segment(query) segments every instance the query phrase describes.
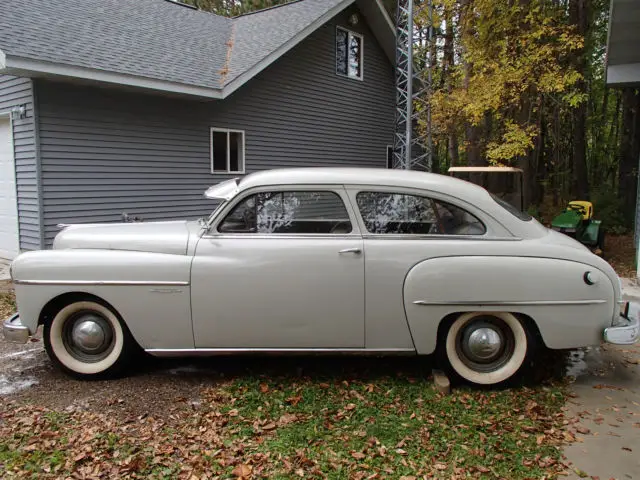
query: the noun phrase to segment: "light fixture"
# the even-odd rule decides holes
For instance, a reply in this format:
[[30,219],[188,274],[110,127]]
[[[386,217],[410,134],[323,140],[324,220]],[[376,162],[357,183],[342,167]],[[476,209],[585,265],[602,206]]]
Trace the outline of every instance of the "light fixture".
[[13,120],[23,119],[26,118],[27,114],[27,110],[26,105],[22,105],[13,107],[11,110],[11,115]]
[[348,22],[353,26],[357,25],[359,21],[359,17],[357,13],[353,13],[349,18]]

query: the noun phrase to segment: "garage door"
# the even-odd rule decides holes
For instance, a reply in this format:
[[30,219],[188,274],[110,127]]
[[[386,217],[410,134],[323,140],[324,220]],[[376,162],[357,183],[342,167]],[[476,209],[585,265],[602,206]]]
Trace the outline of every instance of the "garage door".
[[15,171],[13,153],[13,147],[10,123],[8,117],[0,116],[0,258],[11,259],[16,256],[19,252],[18,219],[17,211],[16,190]]

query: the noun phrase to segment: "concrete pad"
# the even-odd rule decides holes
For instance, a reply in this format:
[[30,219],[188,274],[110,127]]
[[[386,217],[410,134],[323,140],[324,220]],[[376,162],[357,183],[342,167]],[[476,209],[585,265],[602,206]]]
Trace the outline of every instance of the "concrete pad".
[[0,281],[5,281],[10,280],[10,278],[9,271],[10,261],[4,259],[0,259]]
[[[576,377],[572,389],[575,395],[567,405],[568,417],[576,416],[579,421],[568,428],[579,440],[565,449],[564,453],[578,473],[572,473],[568,478],[633,479],[640,479],[640,344],[630,346],[605,345],[601,347],[572,352],[572,365],[568,373]],[[638,304],[632,304],[631,314],[639,315]]]

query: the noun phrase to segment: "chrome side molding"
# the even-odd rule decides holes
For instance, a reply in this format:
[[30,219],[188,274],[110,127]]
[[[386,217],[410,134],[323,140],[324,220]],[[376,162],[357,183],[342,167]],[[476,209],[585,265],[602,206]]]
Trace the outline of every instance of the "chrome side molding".
[[528,301],[432,301],[418,300],[411,302],[416,305],[427,306],[469,305],[488,306],[528,306],[551,305],[591,305],[607,303],[607,300],[599,300],[550,300]]
[[125,281],[113,280],[100,281],[92,280],[14,280],[13,284],[24,285],[74,285],[109,286],[189,286],[191,282],[185,281],[173,281],[137,280],[123,280]]

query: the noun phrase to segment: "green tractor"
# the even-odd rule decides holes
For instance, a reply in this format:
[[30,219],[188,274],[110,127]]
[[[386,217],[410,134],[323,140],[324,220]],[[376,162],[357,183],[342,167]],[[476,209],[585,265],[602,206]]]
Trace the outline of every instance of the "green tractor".
[[599,254],[603,254],[605,243],[605,232],[601,225],[601,220],[593,220],[593,206],[591,202],[590,201],[570,201],[565,211],[555,217],[552,222],[552,229],[558,231],[574,238],[583,244],[589,247]]

